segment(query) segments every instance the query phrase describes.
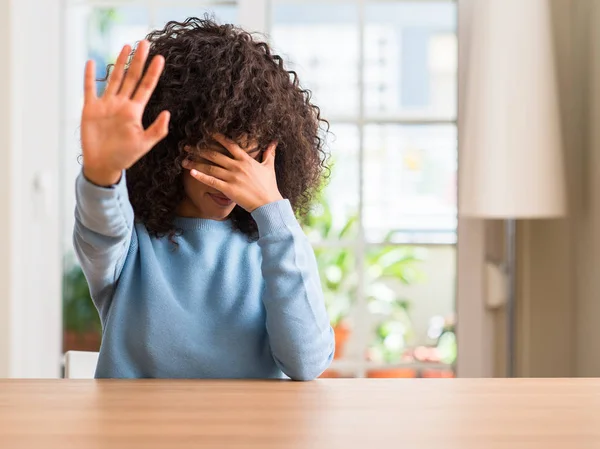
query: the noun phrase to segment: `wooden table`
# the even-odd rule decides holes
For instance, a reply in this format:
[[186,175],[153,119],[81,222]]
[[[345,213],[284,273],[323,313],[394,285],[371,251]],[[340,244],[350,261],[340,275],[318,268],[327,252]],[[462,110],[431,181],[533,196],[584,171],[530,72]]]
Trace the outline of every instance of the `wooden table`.
[[94,381],[59,380],[50,381],[0,380],[0,449],[38,448],[45,449],[92,448],[262,448],[319,448],[427,449],[562,448],[577,449],[600,448],[600,380],[339,380],[335,379],[305,383],[249,381]]

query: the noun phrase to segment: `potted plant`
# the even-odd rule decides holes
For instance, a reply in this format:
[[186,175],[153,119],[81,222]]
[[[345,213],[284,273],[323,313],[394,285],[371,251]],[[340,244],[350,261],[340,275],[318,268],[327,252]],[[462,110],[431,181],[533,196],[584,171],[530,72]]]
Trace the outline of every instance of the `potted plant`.
[[[325,248],[317,246],[314,250],[318,266],[326,306],[336,338],[335,359],[343,357],[345,346],[350,336],[351,330],[347,318],[355,296],[357,283],[356,266],[356,259],[352,248]],[[302,225],[309,238],[316,238],[322,241],[326,240],[341,241],[356,231],[357,216],[351,216],[341,228],[336,229],[333,224],[333,218],[328,201],[322,196],[314,207],[303,221]]]
[[100,346],[101,338],[101,325],[98,313],[92,301],[87,281],[79,265],[70,261],[64,265],[69,268],[67,268],[63,278],[63,351],[75,350],[86,351],[98,351]]
[[355,257],[350,249],[339,249],[333,250],[316,248],[315,253],[318,262],[325,303],[335,334],[336,340],[335,359],[343,357],[345,346],[350,336],[351,330],[347,317],[353,301],[356,288]]
[[[399,322],[403,325],[405,330],[401,332],[404,338],[411,328],[408,312],[409,301],[405,298],[399,297],[396,293],[398,285],[409,285],[420,281],[423,272],[417,266],[422,259],[417,248],[385,247],[373,248],[366,254],[365,265],[366,274],[365,285],[369,307],[373,314],[388,317],[389,323],[381,322],[377,331],[381,344],[380,349],[389,355],[381,357],[389,360],[392,354],[390,349],[385,349],[385,345],[390,345],[393,340],[398,338]],[[345,346],[351,334],[351,327],[348,320],[348,316],[357,293],[358,283],[358,274],[356,268],[356,256],[353,247],[322,247],[316,245],[315,251],[327,310],[336,335],[336,359],[343,357]],[[306,233],[311,238],[323,241],[341,241],[354,235],[357,230],[357,216],[352,214],[342,226],[335,227],[329,203],[324,194],[302,223]],[[391,238],[391,233],[385,240]]]
[[456,323],[453,315],[445,318],[443,330],[436,343],[436,347],[441,361],[450,365],[452,365],[456,362],[457,354],[457,345],[455,329]]
[[[392,364],[401,362],[404,358],[408,342],[413,338],[413,329],[410,317],[410,301],[399,293],[403,286],[413,285],[422,281],[424,276],[418,265],[423,261],[424,257],[419,248],[407,247],[385,247],[371,250],[367,255],[367,273],[366,290],[369,309],[373,318],[375,338],[368,351],[368,358],[373,361]],[[372,370],[367,371],[367,377],[416,377],[416,371],[408,368]]]

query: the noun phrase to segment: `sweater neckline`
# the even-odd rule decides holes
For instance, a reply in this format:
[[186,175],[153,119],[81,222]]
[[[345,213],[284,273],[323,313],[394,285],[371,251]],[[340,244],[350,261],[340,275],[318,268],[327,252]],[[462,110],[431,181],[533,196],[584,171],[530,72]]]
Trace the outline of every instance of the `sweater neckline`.
[[176,227],[185,230],[232,230],[232,225],[231,220],[227,219],[222,221],[213,220],[209,219],[193,218],[184,217],[176,216],[173,222]]

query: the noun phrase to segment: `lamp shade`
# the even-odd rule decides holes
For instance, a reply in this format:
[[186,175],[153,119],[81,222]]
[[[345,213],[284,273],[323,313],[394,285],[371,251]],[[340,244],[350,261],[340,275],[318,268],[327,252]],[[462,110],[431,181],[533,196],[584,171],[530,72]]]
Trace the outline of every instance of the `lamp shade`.
[[553,49],[549,4],[547,0],[474,0],[472,4],[472,13],[466,48],[466,66],[460,90],[461,112],[459,120],[460,157],[459,164],[459,216],[508,219],[547,218],[565,215],[565,186],[556,71]]

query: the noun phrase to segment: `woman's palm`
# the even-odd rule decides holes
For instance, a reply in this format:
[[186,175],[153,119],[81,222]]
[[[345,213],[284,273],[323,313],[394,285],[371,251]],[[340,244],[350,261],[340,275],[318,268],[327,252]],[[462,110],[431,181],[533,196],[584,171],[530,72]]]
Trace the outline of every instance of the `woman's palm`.
[[146,105],[158,81],[164,65],[163,57],[155,57],[142,79],[141,77],[148,50],[148,42],[142,41],[137,50],[127,74],[124,73],[125,62],[129,53],[129,47],[125,46],[120,54],[104,93],[99,99],[95,94],[94,65],[91,60],[86,67],[85,86],[85,101],[82,113],[81,132],[84,166],[93,172],[114,173],[128,168],[167,135],[169,112],[163,111],[151,126],[144,130],[142,123],[142,116]]
[[144,150],[144,129],[141,122],[141,116],[143,112],[143,107],[121,98],[114,97],[106,101],[99,101],[92,104],[86,104],[83,110],[81,131],[82,143],[86,163],[93,164],[103,164],[103,160],[109,155],[113,160],[104,162],[119,168],[127,168],[135,162],[136,156]]

